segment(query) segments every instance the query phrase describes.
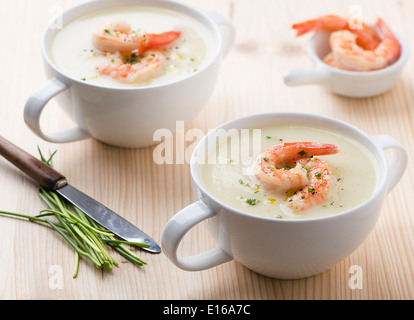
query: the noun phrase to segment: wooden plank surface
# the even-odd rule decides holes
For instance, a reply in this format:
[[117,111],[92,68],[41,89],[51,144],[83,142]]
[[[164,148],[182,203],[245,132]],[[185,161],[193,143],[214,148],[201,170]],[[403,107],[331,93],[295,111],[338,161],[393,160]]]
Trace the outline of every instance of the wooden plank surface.
[[[74,261],[73,251],[58,235],[43,226],[12,218],[0,216],[0,299],[7,299],[303,299],[414,299],[414,217],[411,205],[414,176],[413,166],[409,166],[403,179],[388,196],[376,227],[362,246],[332,269],[313,277],[293,281],[269,279],[250,271],[234,261],[203,272],[187,272],[176,268],[165,256],[138,252],[149,263],[142,268],[135,267],[114,253],[121,265],[112,272],[102,272],[83,260],[76,280],[71,278]],[[330,1],[326,0],[257,0],[185,0],[202,10],[219,12],[234,23],[237,33],[235,45],[224,62],[216,89],[208,104],[186,129],[197,128],[205,132],[233,118],[258,112],[279,111],[302,111],[331,116],[348,122],[370,134],[389,134],[407,147],[410,157],[414,157],[413,103],[414,99],[414,61],[410,58],[397,85],[390,91],[380,96],[368,99],[350,99],[333,95],[316,86],[289,88],[284,85],[281,74],[288,69],[313,67],[304,49],[309,36],[297,40],[289,27],[292,23],[328,13],[347,15],[352,5],[360,5],[367,22],[381,16],[412,46],[414,42],[411,31],[414,27],[414,2],[409,0]],[[33,155],[37,155],[37,146],[46,151],[58,150],[54,165],[72,184],[118,212],[160,241],[163,227],[175,213],[195,200],[192,194],[188,164],[156,165],[153,160],[153,148],[130,150],[111,147],[93,140],[60,145],[42,141],[29,130],[23,120],[23,110],[27,97],[46,80],[40,49],[42,32],[56,7],[65,9],[84,1],[80,0],[16,0],[12,1],[0,0],[0,24],[2,31],[0,89],[0,134]],[[36,215],[44,207],[36,194],[36,185],[4,159],[0,159],[0,210]],[[215,244],[201,224],[188,234],[180,251],[187,255],[213,248]],[[49,131],[71,127],[70,123],[55,101],[51,101],[41,121]],[[354,264],[362,269],[363,288],[353,289],[349,284]],[[57,272],[61,272],[62,283],[52,283]]]

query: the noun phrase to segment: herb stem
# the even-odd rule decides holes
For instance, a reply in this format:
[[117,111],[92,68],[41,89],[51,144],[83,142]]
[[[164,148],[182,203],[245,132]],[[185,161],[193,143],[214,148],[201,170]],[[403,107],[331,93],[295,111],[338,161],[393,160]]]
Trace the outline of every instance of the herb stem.
[[102,239],[106,242],[109,242],[115,244],[127,244],[140,247],[143,248],[149,248],[150,246],[150,244],[137,242],[133,242],[120,240],[110,239]]
[[46,220],[41,218],[27,215],[21,214],[10,212],[4,211],[0,211],[0,214],[14,216],[28,219],[32,221],[43,222],[41,223],[46,223]]
[[88,257],[91,260],[98,266],[100,265],[98,261],[87,252],[78,247],[67,235],[54,225],[54,223],[53,223],[47,219],[46,218],[46,222],[50,224],[69,244],[75,249],[75,251],[81,255]]
[[76,278],[78,273],[79,267],[80,257],[78,253],[76,251],[75,253],[75,257],[74,272],[72,278]]

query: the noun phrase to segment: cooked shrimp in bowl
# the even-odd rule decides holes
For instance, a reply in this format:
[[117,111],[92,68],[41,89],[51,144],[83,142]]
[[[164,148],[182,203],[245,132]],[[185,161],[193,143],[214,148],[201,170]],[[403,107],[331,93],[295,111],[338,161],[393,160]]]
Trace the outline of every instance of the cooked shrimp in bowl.
[[208,149],[200,173],[200,177],[206,191],[225,204],[244,213],[275,219],[305,219],[323,217],[340,213],[354,207],[367,199],[372,193],[375,187],[378,169],[368,151],[359,142],[332,129],[326,129],[311,125],[291,123],[278,123],[248,130],[228,132],[217,144]]
[[374,26],[370,27],[360,21],[355,24],[350,24],[347,19],[333,15],[327,15],[311,20],[295,24],[291,27],[296,30],[298,36],[311,32],[327,31],[331,33],[329,40],[331,52],[324,58],[324,62],[334,67],[345,70],[354,71],[373,71],[382,69],[394,63],[399,59],[401,52],[401,47],[398,40],[392,31],[382,19],[378,18]]
[[338,147],[334,145],[310,142],[296,142],[290,143],[278,144],[258,155],[254,168],[257,179],[266,187],[275,191],[293,193],[286,199],[286,203],[280,207],[285,210],[288,209],[295,213],[299,213],[325,203],[334,191],[335,179],[332,173],[332,169],[323,161],[313,156],[335,154],[339,152]]
[[110,10],[104,8],[71,21],[63,28],[57,32],[51,47],[52,57],[58,68],[74,79],[87,82],[94,85],[119,88],[131,88],[163,85],[184,79],[198,72],[208,65],[215,56],[217,48],[214,33],[205,25],[190,15],[172,10],[136,4],[132,6],[120,6]]
[[124,21],[113,21],[113,22],[101,24],[92,36],[92,42],[94,47],[99,51],[96,69],[100,74],[110,76],[114,79],[130,83],[135,83],[148,80],[161,74],[164,70],[166,58],[162,52],[167,51],[166,46],[171,45],[180,37],[181,33],[177,31],[169,31],[158,34],[152,34],[140,33],[132,30],[130,25]]
[[177,40],[181,34],[179,31],[170,31],[158,34],[151,34],[141,33],[132,30],[130,24],[125,21],[113,21],[108,23],[102,23],[92,35],[92,42],[95,48],[105,52],[133,52],[142,53],[147,50],[160,48],[170,44]]

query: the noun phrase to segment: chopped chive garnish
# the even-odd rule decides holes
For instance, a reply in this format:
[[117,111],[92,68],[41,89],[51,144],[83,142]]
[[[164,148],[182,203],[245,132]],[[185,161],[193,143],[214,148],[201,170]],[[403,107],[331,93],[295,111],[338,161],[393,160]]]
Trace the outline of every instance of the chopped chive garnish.
[[260,201],[261,200],[253,199],[246,199],[246,200],[245,202],[250,205],[253,206],[257,205]]
[[315,189],[314,187],[309,187],[308,190],[309,193],[311,193],[316,190]]
[[269,158],[268,157],[264,157],[263,160],[267,162],[269,161]]

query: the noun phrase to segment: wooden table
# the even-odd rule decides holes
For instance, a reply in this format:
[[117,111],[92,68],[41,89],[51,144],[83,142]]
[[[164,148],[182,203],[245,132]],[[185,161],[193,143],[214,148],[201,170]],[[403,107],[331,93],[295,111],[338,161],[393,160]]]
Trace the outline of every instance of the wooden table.
[[[139,251],[139,255],[149,263],[140,269],[114,253],[121,265],[110,273],[98,270],[89,262],[81,261],[78,278],[72,279],[74,256],[72,248],[49,228],[23,220],[0,216],[0,299],[207,299],[414,299],[414,215],[410,204],[413,197],[414,168],[410,165],[398,186],[388,195],[376,227],[361,247],[333,268],[321,274],[306,279],[291,281],[270,279],[250,271],[234,261],[203,272],[186,272],[175,267],[163,254],[155,255]],[[334,95],[317,86],[287,88],[283,82],[281,73],[292,68],[312,68],[304,47],[309,37],[296,39],[289,27],[292,23],[328,13],[347,15],[353,2],[320,0],[309,1],[243,0],[185,0],[203,10],[219,12],[233,22],[237,30],[236,43],[223,64],[222,71],[214,94],[203,110],[185,129],[197,128],[205,132],[233,118],[258,112],[279,111],[302,111],[330,116],[346,121],[370,134],[389,134],[407,147],[410,157],[414,157],[413,103],[414,99],[414,62],[410,58],[398,84],[390,91],[380,96],[368,99],[350,99]],[[46,152],[57,150],[54,165],[77,187],[121,214],[160,241],[164,226],[175,213],[195,200],[192,194],[188,164],[158,165],[153,162],[153,147],[137,150],[115,148],[93,140],[58,145],[43,141],[29,130],[23,120],[23,110],[27,97],[46,80],[43,70],[40,42],[43,30],[57,8],[65,9],[83,1],[79,0],[0,1],[0,23],[2,30],[0,89],[0,134],[37,157],[37,145]],[[0,210],[36,215],[44,207],[37,195],[37,185],[5,160],[0,158]],[[366,21],[373,21],[378,15],[382,17],[413,46],[414,1],[367,0],[360,2]],[[213,248],[215,244],[201,224],[188,234],[181,250],[185,256]],[[48,131],[69,128],[72,124],[53,100],[49,105],[42,120]],[[353,288],[350,284],[354,264],[362,271],[362,288]],[[59,275],[61,282],[51,282]]]

